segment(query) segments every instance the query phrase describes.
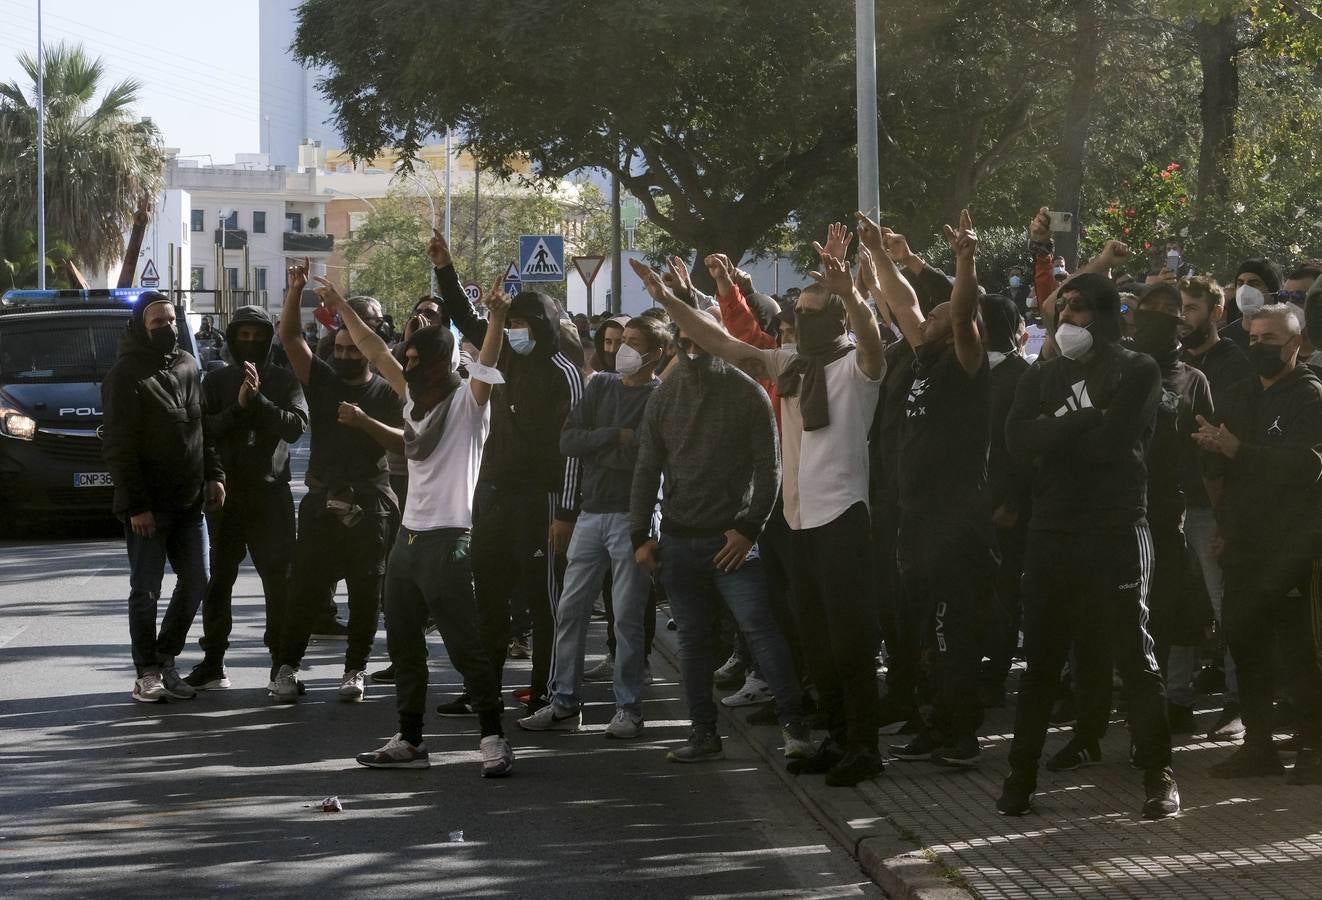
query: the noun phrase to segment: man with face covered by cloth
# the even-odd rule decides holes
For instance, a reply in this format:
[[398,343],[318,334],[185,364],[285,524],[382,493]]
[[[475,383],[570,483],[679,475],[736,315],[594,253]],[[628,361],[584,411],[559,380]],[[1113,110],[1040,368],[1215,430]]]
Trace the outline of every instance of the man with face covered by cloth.
[[376,428],[400,424],[400,402],[388,383],[371,371],[346,328],[335,332],[331,362],[315,357],[301,333],[300,300],[309,275],[306,264],[291,267],[279,333],[295,375],[304,386],[310,417],[310,452],[306,479],[309,490],[299,507],[290,602],[273,655],[272,695],[276,703],[295,703],[303,690],[296,676],[309,640],[316,611],[339,579],[346,581],[349,608],[348,641],[339,696],[342,701],[362,701],[365,693],[365,668],[375,637],[392,518],[398,515],[397,500],[390,487],[384,451],[375,437]]
[[1061,354],[1032,367],[1021,378],[1005,429],[1008,452],[1034,465],[1032,511],[1023,585],[1025,650],[1029,665],[1021,683],[1008,775],[996,807],[1004,816],[1030,813],[1040,758],[1062,667],[1073,641],[1107,641],[1124,680],[1135,747],[1133,763],[1144,772],[1144,818],[1162,818],[1179,812],[1179,794],[1172,771],[1165,690],[1148,624],[1147,596],[1152,574],[1152,541],[1146,518],[1147,454],[1161,391],[1161,371],[1150,357],[1121,347],[1120,294],[1108,277],[1086,272],[1067,281],[1060,290],[1055,344]]
[[231,363],[209,375],[203,383],[206,432],[216,447],[227,476],[227,501],[224,508],[208,515],[212,574],[202,608],[204,658],[184,680],[200,691],[231,686],[223,662],[232,626],[231,599],[240,564],[250,552],[263,587],[266,615],[264,643],[269,649],[280,634],[295,536],[294,510],[290,485],[289,447],[307,430],[308,412],[302,389],[292,372],[271,363],[274,328],[264,307],[246,306],[236,310],[226,330],[226,345]]

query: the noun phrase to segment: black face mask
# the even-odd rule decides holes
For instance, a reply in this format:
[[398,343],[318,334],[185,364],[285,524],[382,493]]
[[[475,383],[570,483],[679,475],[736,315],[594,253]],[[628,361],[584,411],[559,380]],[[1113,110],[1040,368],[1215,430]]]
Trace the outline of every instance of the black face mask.
[[846,335],[846,326],[834,303],[826,308],[821,310],[801,310],[796,312],[797,349],[801,355],[813,355],[831,352]]
[[1177,334],[1179,326],[1179,320],[1173,316],[1153,310],[1135,310],[1135,328],[1134,345],[1135,349],[1154,358],[1160,363],[1166,360],[1173,360],[1177,352]]
[[149,342],[153,350],[163,355],[168,354],[177,346],[177,332],[174,325],[170,324],[151,329],[147,333]]
[[1249,356],[1258,375],[1265,378],[1273,378],[1280,374],[1287,364],[1281,357],[1281,347],[1264,343],[1256,343],[1249,346]]
[[232,354],[240,364],[247,362],[259,366],[265,362],[271,346],[270,341],[243,341],[235,340],[232,345]]
[[340,378],[347,380],[355,380],[361,377],[366,370],[366,361],[362,359],[334,358],[331,362],[333,369]]

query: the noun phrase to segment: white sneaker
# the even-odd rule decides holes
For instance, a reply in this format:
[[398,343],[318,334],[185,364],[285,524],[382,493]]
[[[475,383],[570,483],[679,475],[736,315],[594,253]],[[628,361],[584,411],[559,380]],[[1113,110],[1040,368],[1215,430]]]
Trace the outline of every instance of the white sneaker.
[[811,740],[811,730],[805,725],[800,724],[796,725],[783,726],[781,732],[784,743],[783,756],[787,759],[810,759],[817,753],[817,745]]
[[582,715],[580,710],[568,712],[558,707],[553,703],[549,703],[527,717],[517,720],[519,727],[529,731],[578,731],[581,726]]
[[507,776],[512,769],[514,761],[514,754],[507,740],[502,735],[488,735],[480,740],[480,751],[482,759],[482,777],[486,778]]
[[181,700],[194,699],[197,693],[196,689],[187,683],[179,674],[177,668],[170,666],[162,670],[161,677],[165,695],[171,699]]
[[614,675],[614,667],[615,661],[613,656],[607,655],[597,664],[583,673],[583,679],[586,681],[609,681],[613,679]]
[[763,704],[773,701],[774,697],[767,683],[750,672],[740,690],[733,694],[722,699],[721,703],[727,707],[733,708]]
[[346,670],[338,694],[339,698],[343,701],[356,702],[362,701],[365,696],[365,686],[366,680],[365,673],[361,670]]
[[643,719],[629,713],[625,710],[618,709],[605,731],[606,737],[623,740],[635,739],[641,735],[644,725]]
[[167,697],[163,683],[161,673],[149,670],[135,680],[131,698],[137,701],[147,703],[153,703],[164,702]]
[[300,694],[296,668],[286,664],[281,666],[273,683],[272,696],[274,701],[278,703],[296,703]]
[[415,746],[402,738],[402,734],[397,734],[378,750],[357,754],[356,761],[361,765],[377,768],[401,768],[422,769],[429,768],[429,756],[424,742]]

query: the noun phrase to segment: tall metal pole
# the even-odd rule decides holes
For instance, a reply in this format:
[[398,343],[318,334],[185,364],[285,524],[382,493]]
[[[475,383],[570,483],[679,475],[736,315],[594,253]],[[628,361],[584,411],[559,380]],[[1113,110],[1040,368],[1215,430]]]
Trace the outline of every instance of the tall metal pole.
[[480,168],[474,156],[474,201],[472,235],[473,240],[471,277],[472,281],[480,285],[483,283],[480,267],[480,234],[479,229],[480,207]]
[[445,177],[445,189],[444,234],[447,245],[451,242],[452,180],[451,131],[447,128],[445,140],[446,166]]
[[858,202],[858,209],[873,216],[879,215],[879,165],[878,104],[877,100],[875,0],[856,0],[856,47]]
[[[617,313],[621,310],[622,272],[621,223],[621,195],[619,178],[617,172],[612,172],[611,183],[612,258],[610,313]],[[618,144],[616,145],[617,161],[620,154]]]
[[44,51],[42,31],[42,2],[38,0],[37,5],[37,197],[37,236],[38,288],[44,290],[46,286],[46,248],[44,162]]

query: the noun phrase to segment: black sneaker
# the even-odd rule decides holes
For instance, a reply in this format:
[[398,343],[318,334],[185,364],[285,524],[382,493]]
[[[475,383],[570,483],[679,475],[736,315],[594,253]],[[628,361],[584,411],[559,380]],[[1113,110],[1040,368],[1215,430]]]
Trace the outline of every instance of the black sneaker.
[[436,707],[437,714],[444,717],[462,717],[475,716],[476,712],[472,705],[470,696],[465,693],[460,695],[453,699]]
[[1271,744],[1246,744],[1238,748],[1231,756],[1210,768],[1208,773],[1211,778],[1228,779],[1281,776],[1283,768],[1276,750]]
[[204,660],[195,666],[183,680],[187,684],[198,691],[230,688],[232,683],[223,664],[212,664]]
[[1143,818],[1152,820],[1165,818],[1178,814],[1180,810],[1180,798],[1178,788],[1170,766],[1146,771],[1144,781],[1146,799],[1142,809]]
[[980,755],[980,750],[976,737],[971,735],[957,740],[954,744],[936,749],[931,755],[931,761],[938,765],[959,768],[968,768],[977,767]]
[[1322,784],[1322,753],[1312,748],[1303,748],[1299,750],[1294,766],[1287,773],[1285,780],[1287,784],[1300,786]]
[[807,759],[790,760],[786,767],[787,771],[795,775],[810,774],[820,774],[830,771],[843,760],[845,753],[843,748],[828,737],[819,746],[815,754]]
[[1070,771],[1087,766],[1098,764],[1101,760],[1100,745],[1096,742],[1084,742],[1072,739],[1045,763],[1047,770],[1055,772]]
[[998,813],[1005,816],[1022,816],[1032,812],[1032,804],[1036,786],[1035,777],[1012,769],[1003,783],[1002,791],[996,803]]
[[1208,741],[1223,741],[1234,742],[1243,740],[1246,730],[1241,715],[1239,704],[1235,702],[1228,702],[1208,734]]
[[931,761],[934,752],[938,749],[938,744],[928,731],[923,730],[911,741],[907,744],[901,745],[891,745],[889,749],[890,755],[896,759],[906,761]]
[[373,683],[382,684],[395,684],[396,680],[395,667],[393,663],[384,669],[371,673],[369,677]]
[[1221,693],[1226,689],[1225,674],[1221,666],[1211,665],[1203,668],[1194,676],[1193,683],[1194,690],[1201,695],[1208,695]]
[[321,624],[313,628],[309,637],[313,640],[348,640],[348,625],[341,621],[336,619]]
[[884,770],[884,763],[878,750],[867,747],[851,747],[846,750],[842,760],[825,773],[825,783],[830,786],[853,786],[864,780],[882,774]]
[[1192,707],[1174,703],[1168,703],[1167,709],[1170,731],[1172,735],[1187,734],[1192,734],[1195,729],[1194,711]]
[[718,734],[713,730],[702,729],[694,727],[684,745],[668,752],[667,757],[668,761],[676,763],[692,763],[724,759],[722,742]]

